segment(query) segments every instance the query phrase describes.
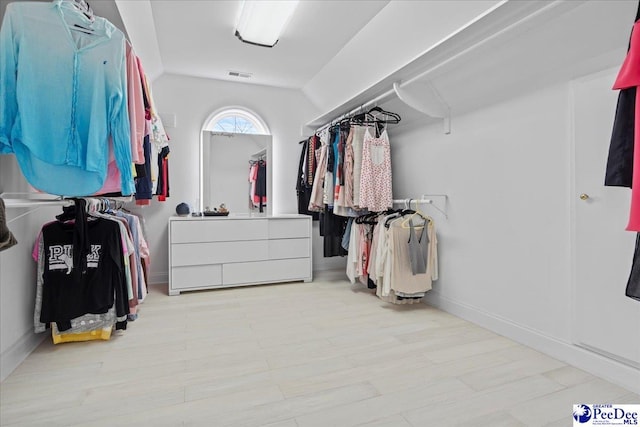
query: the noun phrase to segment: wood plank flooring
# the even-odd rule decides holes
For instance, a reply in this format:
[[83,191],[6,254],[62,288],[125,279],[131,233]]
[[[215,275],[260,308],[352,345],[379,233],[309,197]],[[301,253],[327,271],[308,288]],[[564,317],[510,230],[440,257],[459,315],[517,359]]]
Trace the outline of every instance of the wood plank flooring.
[[154,288],[140,310],[140,318],[108,342],[69,343],[54,346],[49,338],[0,385],[0,424],[28,426],[222,426],[319,427],[340,426],[398,427],[409,426],[571,426],[572,403],[640,403],[640,396],[458,318],[425,305],[395,306],[382,302],[361,287],[328,277],[311,283],[297,283],[188,293],[177,297],[166,297],[166,287]]

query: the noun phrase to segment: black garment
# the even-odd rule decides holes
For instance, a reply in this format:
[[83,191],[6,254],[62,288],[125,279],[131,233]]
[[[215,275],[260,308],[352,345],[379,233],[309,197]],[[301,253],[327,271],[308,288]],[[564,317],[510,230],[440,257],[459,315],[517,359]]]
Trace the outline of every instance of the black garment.
[[260,213],[264,212],[265,201],[267,196],[267,180],[266,178],[267,174],[266,165],[265,161],[258,162],[256,178],[255,189],[255,196],[257,196],[259,200],[259,211]]
[[325,211],[320,214],[320,235],[324,237],[324,257],[345,256],[349,253],[341,246],[343,235],[344,235],[348,218],[335,215],[325,204]]
[[638,233],[636,241],[636,245],[632,269],[626,289],[626,296],[634,299],[640,301],[640,233]]
[[336,182],[338,182],[340,186],[344,186],[345,184],[344,163],[345,159],[345,155],[346,143],[348,136],[350,128],[342,129],[341,126],[340,131],[338,146],[339,158],[338,165],[339,171]]
[[[313,149],[312,145],[311,138],[305,141],[301,141],[300,144],[303,144],[299,164],[297,181],[296,186],[296,191],[298,203],[298,214],[311,215],[313,220],[319,220],[319,212],[313,212],[308,209],[313,186],[308,184],[313,182],[313,175],[315,172],[315,167],[307,171],[304,170],[305,160],[310,158],[309,150]],[[315,153],[311,153],[315,157]]]
[[86,271],[86,258],[91,251],[88,233],[88,220],[86,210],[86,200],[82,199],[73,199],[75,205],[63,208],[63,213],[56,216],[59,221],[75,220],[72,226],[73,232],[73,253],[72,255],[74,280],[79,281],[81,277]]
[[[151,146],[148,135],[144,137],[143,147],[145,159],[145,165],[136,165],[137,176],[135,179],[136,192],[135,197],[136,200],[148,200],[152,199],[151,163]],[[144,173],[137,173],[142,172]]]
[[40,321],[44,323],[56,322],[61,332],[70,328],[70,320],[88,313],[105,313],[115,304],[117,317],[126,316],[129,312],[120,229],[116,222],[101,218],[88,221],[88,238],[90,246],[89,254],[85,257],[86,270],[82,275],[70,274],[76,269],[73,257],[75,236],[73,224],[54,222],[43,227],[42,236],[45,253],[43,280],[43,294]]
[[[336,137],[336,133],[339,132],[339,128],[334,127],[329,130],[329,140],[327,150],[327,172],[331,172],[334,173],[335,163],[335,153],[333,148],[333,144]],[[325,186],[328,185],[332,185],[335,183],[329,183],[325,182]],[[333,203],[333,201],[330,202]]]
[[634,148],[635,106],[636,94],[636,87],[620,90],[616,110],[605,176],[605,186],[618,186],[631,188],[632,183]]
[[164,197],[170,197],[169,177],[168,162],[168,158],[170,151],[169,147],[165,145],[161,150],[158,156],[158,183],[155,194],[159,196],[158,200],[164,200]]

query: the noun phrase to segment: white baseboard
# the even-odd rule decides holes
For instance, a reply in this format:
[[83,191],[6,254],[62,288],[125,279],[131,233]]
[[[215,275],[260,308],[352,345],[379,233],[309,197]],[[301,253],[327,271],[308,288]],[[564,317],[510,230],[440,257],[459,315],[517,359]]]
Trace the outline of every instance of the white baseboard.
[[428,304],[497,333],[599,377],[628,389],[635,393],[640,393],[640,370],[566,342],[559,340],[527,327],[469,305],[455,301],[443,296],[436,292],[430,291],[425,299]]
[[150,273],[149,276],[149,284],[151,285],[166,284],[168,283],[168,272],[166,271],[164,272],[154,273]]
[[26,358],[28,355],[36,349],[47,335],[46,333],[38,334],[29,331],[24,335],[15,343],[9,348],[0,354],[0,381],[4,381]]

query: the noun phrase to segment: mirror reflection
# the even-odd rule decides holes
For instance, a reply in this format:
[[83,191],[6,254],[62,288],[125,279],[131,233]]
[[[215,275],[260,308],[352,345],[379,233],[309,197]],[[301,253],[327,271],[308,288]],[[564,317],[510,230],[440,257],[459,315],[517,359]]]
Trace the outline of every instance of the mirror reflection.
[[271,166],[270,162],[272,146],[272,136],[268,135],[203,131],[202,140],[202,205],[204,212],[219,209],[223,203],[231,215],[240,215],[263,216],[271,215]]

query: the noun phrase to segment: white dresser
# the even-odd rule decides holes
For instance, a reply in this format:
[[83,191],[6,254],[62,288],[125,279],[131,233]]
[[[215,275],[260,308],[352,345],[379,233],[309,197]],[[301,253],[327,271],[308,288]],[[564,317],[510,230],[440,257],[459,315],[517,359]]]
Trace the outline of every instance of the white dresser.
[[177,295],[181,292],[186,291],[292,281],[312,281],[312,270],[311,217],[303,215],[285,215],[265,217],[172,217],[169,221],[169,295]]

